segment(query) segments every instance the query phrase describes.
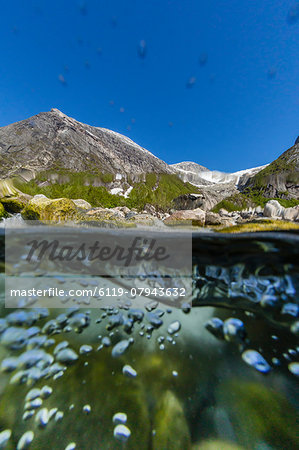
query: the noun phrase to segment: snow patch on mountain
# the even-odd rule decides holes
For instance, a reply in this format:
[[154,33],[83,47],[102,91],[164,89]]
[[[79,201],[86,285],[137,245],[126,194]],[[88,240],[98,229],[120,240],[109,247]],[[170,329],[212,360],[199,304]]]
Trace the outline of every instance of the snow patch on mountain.
[[206,171],[200,172],[200,177],[203,179],[212,183],[221,184],[226,183],[233,182],[238,185],[242,177],[246,176],[250,177],[254,175],[265,168],[269,164],[257,167],[238,171],[231,173],[227,173],[219,171]]

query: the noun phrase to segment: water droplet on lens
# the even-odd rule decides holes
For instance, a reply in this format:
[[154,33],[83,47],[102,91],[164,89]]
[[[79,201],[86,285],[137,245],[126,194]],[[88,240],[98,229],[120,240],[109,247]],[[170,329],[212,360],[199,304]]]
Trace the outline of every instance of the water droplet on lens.
[[194,77],[190,77],[186,84],[186,87],[189,88],[193,87],[193,85],[194,85],[196,81],[196,77],[192,76]]
[[292,25],[296,23],[299,19],[299,4],[297,3],[295,3],[290,9],[288,12],[287,17],[287,23],[290,25]]
[[141,40],[138,47],[138,54],[141,59],[144,59],[146,55],[147,51],[147,46],[145,41],[143,40]]

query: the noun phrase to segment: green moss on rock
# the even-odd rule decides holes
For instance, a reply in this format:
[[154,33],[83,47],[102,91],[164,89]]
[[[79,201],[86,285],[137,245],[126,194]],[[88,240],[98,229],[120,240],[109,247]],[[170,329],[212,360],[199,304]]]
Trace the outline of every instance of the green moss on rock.
[[1,220],[6,217],[7,217],[7,212],[5,210],[3,205],[2,204],[1,202],[0,204],[0,220]]
[[22,217],[27,220],[36,220],[36,219],[44,221],[55,221],[59,222],[74,219],[77,213],[77,208],[75,204],[72,200],[63,198],[59,199],[52,200],[47,198],[43,196],[36,196],[31,200],[25,208],[22,213]]
[[298,440],[296,422],[296,412],[292,404],[278,393],[261,383],[251,382],[244,382],[234,379],[220,387],[219,401],[224,405],[227,412],[232,419],[237,440],[243,443],[245,448],[256,448],[257,442],[264,442],[270,448],[292,449],[297,447]]
[[19,193],[21,194],[20,195],[13,197],[2,198],[1,201],[6,211],[10,213],[19,213],[24,209],[31,199],[32,197],[28,195]]

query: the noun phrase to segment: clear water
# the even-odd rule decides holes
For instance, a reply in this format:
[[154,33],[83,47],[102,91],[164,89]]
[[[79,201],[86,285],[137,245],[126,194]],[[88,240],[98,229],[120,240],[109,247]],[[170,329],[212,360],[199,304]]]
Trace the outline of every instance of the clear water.
[[74,308],[9,310],[4,308],[4,275],[1,280],[0,347],[0,448],[65,449],[218,449],[294,449],[298,447],[296,420],[298,416],[298,299],[299,279],[298,236],[267,234],[242,238],[196,235],[193,241],[193,307],[182,310],[148,302],[137,311],[117,305],[107,310],[78,308],[74,302]]

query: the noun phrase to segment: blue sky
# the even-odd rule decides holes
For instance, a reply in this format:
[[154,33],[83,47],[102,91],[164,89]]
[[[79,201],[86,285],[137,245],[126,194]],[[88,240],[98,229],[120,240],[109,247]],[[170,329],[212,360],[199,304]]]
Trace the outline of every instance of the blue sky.
[[[76,1],[66,0],[0,1],[0,127],[55,107],[82,122],[112,129],[126,135],[168,163],[192,160],[212,169],[231,171],[257,166],[271,161],[293,144],[299,132],[299,3],[293,0],[125,0],[98,0]],[[141,40],[146,42],[146,54],[144,59],[137,55]]]

